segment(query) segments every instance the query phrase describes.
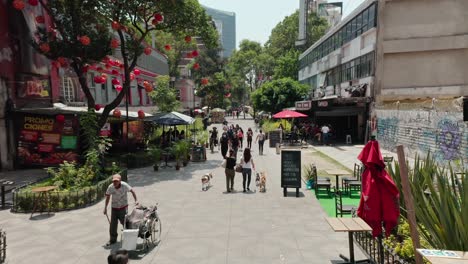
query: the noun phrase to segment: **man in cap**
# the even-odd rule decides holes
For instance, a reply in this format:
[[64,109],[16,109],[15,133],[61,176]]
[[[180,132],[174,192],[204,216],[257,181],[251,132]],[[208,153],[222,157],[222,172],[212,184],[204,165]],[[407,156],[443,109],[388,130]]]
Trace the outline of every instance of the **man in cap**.
[[127,192],[131,192],[136,204],[139,204],[135,193],[131,186],[121,180],[121,176],[118,174],[112,175],[112,184],[109,185],[106,192],[106,196],[105,207],[103,213],[107,216],[107,208],[109,201],[112,195],[112,205],[111,218],[109,231],[110,235],[110,239],[106,246],[116,243],[117,239],[118,233],[117,234],[118,221],[123,225],[128,206]]

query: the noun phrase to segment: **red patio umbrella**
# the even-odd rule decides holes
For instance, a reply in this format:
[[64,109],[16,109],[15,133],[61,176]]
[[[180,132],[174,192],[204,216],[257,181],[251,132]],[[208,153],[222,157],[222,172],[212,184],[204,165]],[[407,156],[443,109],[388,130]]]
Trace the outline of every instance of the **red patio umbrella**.
[[357,214],[373,228],[373,237],[379,236],[382,232],[382,223],[383,221],[387,237],[396,225],[400,214],[399,207],[399,192],[394,182],[385,169],[385,164],[380,149],[378,141],[371,139],[366,145],[357,158],[364,164],[365,169],[362,175],[362,189],[360,202]]
[[285,110],[280,112],[279,112],[274,115],[273,114],[273,118],[279,118],[277,119],[288,118],[292,118],[307,117],[307,115],[295,111],[289,110]]

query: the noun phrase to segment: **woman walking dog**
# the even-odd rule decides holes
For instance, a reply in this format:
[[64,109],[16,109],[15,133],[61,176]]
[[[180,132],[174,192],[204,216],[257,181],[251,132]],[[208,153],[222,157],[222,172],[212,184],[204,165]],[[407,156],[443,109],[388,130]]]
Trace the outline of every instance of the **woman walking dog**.
[[[255,169],[255,165],[252,158],[251,153],[249,148],[245,148],[240,164],[242,165],[243,185],[243,192],[250,191],[249,185],[250,186],[251,181],[252,169]],[[247,184],[246,186],[246,182],[247,180]]]

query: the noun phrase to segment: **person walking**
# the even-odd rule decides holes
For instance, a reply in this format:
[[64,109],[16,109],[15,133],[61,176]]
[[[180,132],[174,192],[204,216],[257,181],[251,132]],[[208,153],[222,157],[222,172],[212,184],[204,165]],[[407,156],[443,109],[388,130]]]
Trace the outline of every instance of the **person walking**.
[[221,153],[224,159],[226,159],[226,155],[229,147],[229,141],[228,134],[225,130],[225,132],[223,132],[220,139],[221,149]]
[[253,132],[251,128],[248,128],[247,135],[247,146],[250,150],[252,147]]
[[239,128],[237,132],[237,135],[240,143],[240,147],[242,150],[243,146],[243,143],[244,133],[242,129],[243,128]]
[[326,124],[321,128],[323,144],[326,145],[328,145],[328,142],[330,129]]
[[112,195],[112,200],[111,209],[112,207],[110,225],[109,229],[110,239],[106,245],[109,246],[117,242],[118,232],[117,234],[118,220],[123,226],[125,217],[127,213],[128,205],[127,192],[131,192],[133,196],[136,206],[138,203],[137,197],[131,186],[121,180],[121,176],[118,174],[112,175],[112,183],[108,187],[106,193],[105,207],[103,211],[104,214],[107,215],[107,207]]
[[235,150],[231,149],[229,151],[229,155],[230,156],[226,157],[226,166],[225,170],[226,180],[226,188],[228,193],[234,191],[234,187],[233,189],[234,183],[235,171],[234,167],[236,166],[236,160],[234,157],[234,151]]
[[265,134],[261,131],[263,130],[259,130],[259,133],[256,138],[256,143],[258,140],[259,146],[259,155],[263,155],[263,147],[265,139]]
[[252,170],[255,170],[255,165],[249,148],[245,148],[240,164],[242,165],[243,185],[243,192],[250,191],[250,188],[249,188],[251,180]]

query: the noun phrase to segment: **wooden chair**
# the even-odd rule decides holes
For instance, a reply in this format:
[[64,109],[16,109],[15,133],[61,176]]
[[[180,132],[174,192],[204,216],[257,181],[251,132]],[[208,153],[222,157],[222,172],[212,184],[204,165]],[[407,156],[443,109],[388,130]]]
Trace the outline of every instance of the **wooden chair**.
[[352,190],[357,191],[361,190],[361,177],[363,170],[363,166],[355,163],[353,173],[353,177],[347,177],[342,179],[342,186],[343,186],[346,193],[351,197],[352,193]]
[[314,186],[316,197],[318,194],[320,189],[324,189],[326,190],[328,195],[332,194],[331,193],[331,185],[330,178],[323,178],[319,179],[316,167],[315,166],[312,168],[312,172],[314,176]]
[[354,213],[357,209],[357,207],[353,205],[347,205],[342,203],[342,192],[338,190],[335,193],[335,215],[337,218],[339,214],[341,218],[344,214],[348,214],[353,215]]

